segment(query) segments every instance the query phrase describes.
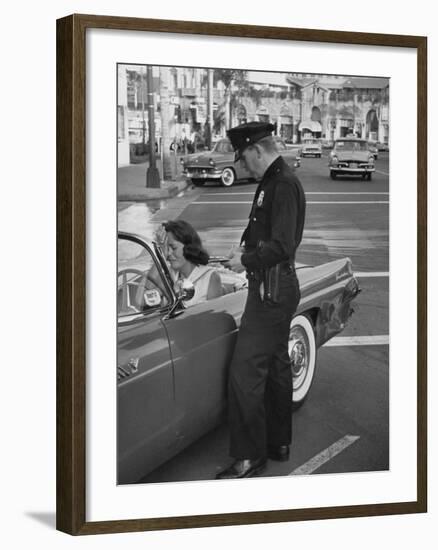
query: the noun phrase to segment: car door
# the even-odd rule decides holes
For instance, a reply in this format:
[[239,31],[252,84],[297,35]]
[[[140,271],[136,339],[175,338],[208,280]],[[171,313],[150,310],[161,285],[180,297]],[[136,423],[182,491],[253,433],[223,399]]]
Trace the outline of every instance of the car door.
[[167,335],[162,319],[168,308],[165,299],[158,300],[156,291],[150,286],[144,304],[135,300],[142,274],[157,266],[152,253],[141,241],[126,237],[119,240],[118,255],[118,330],[117,353],[117,441],[118,484],[135,482],[174,454],[176,435],[175,401],[173,367]]
[[237,327],[240,322],[246,296],[246,291],[241,291],[188,307],[178,317],[164,321],[170,344],[175,376],[175,405],[177,421],[178,445],[182,449],[205,433],[222,420],[226,404],[226,388],[228,368],[234,349],[237,333]]

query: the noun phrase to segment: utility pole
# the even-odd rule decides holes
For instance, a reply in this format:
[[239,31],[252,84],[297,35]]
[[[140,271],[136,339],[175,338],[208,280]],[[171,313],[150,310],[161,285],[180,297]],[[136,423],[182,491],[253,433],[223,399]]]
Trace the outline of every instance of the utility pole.
[[160,188],[160,178],[158,170],[156,166],[155,145],[155,134],[154,103],[153,80],[152,65],[147,65],[147,78],[148,100],[149,133],[149,165],[146,177],[146,187],[151,188]]

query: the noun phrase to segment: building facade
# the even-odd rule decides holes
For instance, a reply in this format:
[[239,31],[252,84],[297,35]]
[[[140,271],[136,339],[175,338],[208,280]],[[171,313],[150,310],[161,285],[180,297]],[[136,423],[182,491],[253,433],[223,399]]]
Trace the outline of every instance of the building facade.
[[[307,137],[319,138],[329,141],[350,135],[354,135],[365,139],[389,143],[389,80],[384,78],[352,77],[336,75],[314,75],[295,73],[281,73],[250,71],[238,71],[181,67],[169,67],[166,88],[166,117],[161,117],[160,78],[160,68],[153,67],[153,83],[155,102],[155,127],[157,148],[161,148],[161,125],[164,118],[169,131],[170,139],[178,143],[192,142],[196,134],[202,143],[208,130],[213,140],[225,136],[227,128],[243,122],[256,121],[269,121],[275,125],[275,133],[290,143],[299,143]],[[119,130],[119,159],[125,161],[139,143],[146,144],[148,140],[148,128],[146,66],[119,65],[119,92],[118,96]]]

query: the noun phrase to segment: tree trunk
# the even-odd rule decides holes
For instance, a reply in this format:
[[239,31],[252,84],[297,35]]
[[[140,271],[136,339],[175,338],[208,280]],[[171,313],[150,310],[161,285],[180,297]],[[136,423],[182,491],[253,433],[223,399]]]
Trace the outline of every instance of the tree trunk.
[[224,110],[225,128],[226,130],[230,129],[231,125],[231,92],[230,87],[226,87],[228,88],[225,88],[224,97]]

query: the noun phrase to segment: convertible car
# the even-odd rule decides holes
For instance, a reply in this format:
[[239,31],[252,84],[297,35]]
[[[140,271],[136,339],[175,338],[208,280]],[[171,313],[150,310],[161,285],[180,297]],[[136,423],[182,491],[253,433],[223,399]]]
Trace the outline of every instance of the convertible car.
[[[193,297],[193,286],[187,285],[176,294],[163,253],[157,244],[131,234],[119,233],[118,250],[118,286],[117,295],[118,317],[117,406],[118,484],[135,483],[222,422],[226,408],[227,369],[231,359],[247,294],[247,281],[244,275],[233,273],[218,262],[213,265],[221,276],[223,296],[185,308],[184,301]],[[289,349],[293,379],[293,406],[300,407],[308,395],[315,372],[317,349],[344,328],[352,312],[351,303],[360,290],[349,259],[345,258],[315,267],[301,266],[297,268],[302,297],[290,329]],[[145,285],[145,273],[155,273],[154,280]]]
[[[230,142],[226,137],[218,141],[212,150],[186,156],[181,158],[181,162],[183,166],[183,174],[186,178],[190,179],[195,186],[202,186],[207,181],[218,181],[224,186],[229,187],[238,181],[252,179],[250,174],[243,165],[239,161],[235,161],[235,154],[232,146]],[[300,166],[300,161],[299,150],[288,148],[281,138],[275,136],[275,139],[278,151],[289,165],[294,169]]]

